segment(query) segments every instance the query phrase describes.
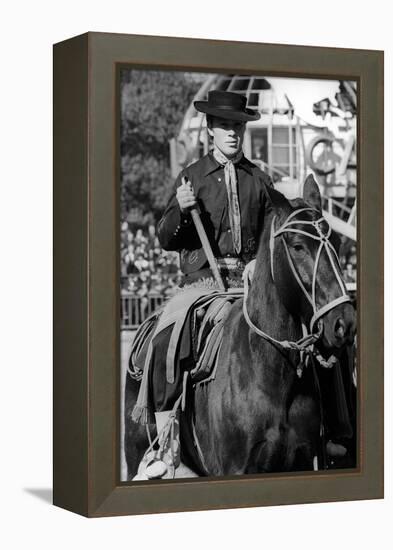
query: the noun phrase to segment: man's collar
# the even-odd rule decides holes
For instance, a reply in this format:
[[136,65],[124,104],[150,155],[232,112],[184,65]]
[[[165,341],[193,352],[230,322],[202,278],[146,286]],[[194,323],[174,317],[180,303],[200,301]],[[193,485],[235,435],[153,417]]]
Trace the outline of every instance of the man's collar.
[[250,174],[252,175],[252,163],[243,155],[242,159],[237,163],[237,167],[238,166],[246,171]]
[[205,176],[206,176],[218,169],[222,167],[214,157],[212,153],[209,153],[205,158],[205,166],[203,172]]
[[[204,175],[206,176],[210,174],[216,170],[222,167],[214,157],[211,151],[205,158],[205,163],[206,165],[203,171]],[[250,174],[252,174],[252,166],[250,162],[246,159],[244,154],[242,158],[235,166],[246,170]]]

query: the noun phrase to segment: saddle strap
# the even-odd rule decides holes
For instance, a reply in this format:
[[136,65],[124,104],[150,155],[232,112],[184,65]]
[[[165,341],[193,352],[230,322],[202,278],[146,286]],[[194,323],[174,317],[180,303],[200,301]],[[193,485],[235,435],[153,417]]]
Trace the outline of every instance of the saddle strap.
[[146,357],[144,369],[138,395],[137,400],[131,415],[133,421],[138,422],[142,424],[146,424],[154,421],[154,417],[149,407],[148,399],[149,389],[149,375],[150,365],[152,357],[153,351],[153,344],[152,339],[149,344]]
[[215,372],[215,368],[206,380],[206,374],[209,374],[215,364],[215,360],[222,342],[223,326],[223,322],[219,322],[212,330],[209,336],[202,354],[195,368],[191,372],[192,379],[194,383],[200,381],[206,382],[214,378]]
[[128,369],[132,377],[139,377],[143,370],[143,366],[138,365],[140,363],[139,359],[141,352],[146,345],[146,343],[152,335],[153,330],[158,317],[160,313],[156,312],[147,319],[138,329],[135,335],[130,355],[129,365]]
[[194,383],[203,382],[207,382],[215,378],[215,376],[217,365],[217,360],[223,337],[224,325],[233,304],[232,302],[226,301],[219,310],[219,316],[216,320],[216,323],[213,327],[208,335],[204,344],[203,350],[199,350],[200,354],[196,367],[190,372]]
[[218,322],[220,319],[219,314],[228,302],[228,298],[217,298],[209,307],[203,319],[203,321],[199,330],[198,340],[197,347],[199,353],[204,332],[206,327],[209,322],[214,322],[214,321]]
[[[180,337],[187,319],[187,315],[181,315],[174,324],[168,347],[166,359],[166,376],[167,382],[173,384],[175,380],[175,369],[177,353]],[[213,295],[201,297],[195,301],[194,307],[197,308],[200,303],[202,307],[206,307],[217,299],[216,292]],[[190,308],[185,308],[184,312],[189,312]],[[172,317],[171,319],[173,323]]]
[[175,322],[171,335],[168,347],[166,359],[166,374],[167,382],[173,384],[175,380],[175,360],[177,348],[178,348],[179,338],[183,328],[184,322]]

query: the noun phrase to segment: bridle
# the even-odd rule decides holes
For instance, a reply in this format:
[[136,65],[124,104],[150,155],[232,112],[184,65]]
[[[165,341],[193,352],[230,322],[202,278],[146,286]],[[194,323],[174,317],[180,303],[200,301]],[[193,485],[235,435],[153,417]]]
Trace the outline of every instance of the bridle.
[[[311,305],[313,310],[313,315],[310,321],[309,333],[312,333],[316,322],[324,315],[339,304],[351,301],[346,291],[345,284],[337,269],[336,261],[339,264],[339,260],[333,246],[329,240],[332,231],[331,227],[328,223],[322,216],[318,219],[314,221],[308,220],[294,220],[293,218],[300,213],[306,211],[312,211],[315,209],[309,208],[304,208],[291,213],[282,226],[277,230],[274,229],[275,221],[276,217],[273,218],[271,227],[270,242],[271,265],[272,277],[274,282],[274,270],[273,263],[275,238],[281,235],[290,268],[304,294]],[[312,282],[311,295],[306,290],[300,278],[288,249],[287,243],[284,237],[284,233],[295,233],[304,235],[320,242],[316,256],[314,266]],[[338,297],[318,309],[316,299],[316,280],[320,258],[323,249],[325,250],[329,259],[333,272],[338,283],[342,294]],[[312,226],[316,231],[317,235],[295,227],[300,224]],[[328,231],[324,233],[321,226],[322,222],[328,224]]]
[[[322,316],[335,307],[344,302],[350,302],[350,298],[346,291],[345,284],[337,268],[338,258],[335,250],[329,239],[332,230],[328,223],[322,216],[315,221],[299,219],[293,219],[299,214],[306,211],[317,211],[312,208],[302,208],[291,213],[279,228],[275,229],[276,216],[274,216],[271,225],[269,245],[270,251],[271,274],[274,282],[274,257],[275,239],[281,235],[290,268],[298,284],[311,306],[313,313],[309,326],[309,331],[303,324],[303,338],[295,342],[286,340],[282,341],[277,340],[260,329],[252,322],[249,316],[246,305],[250,282],[248,277],[245,277],[244,287],[243,315],[251,329],[265,339],[285,349],[291,349],[301,351],[309,351],[313,353],[313,344],[322,336],[323,326],[320,320]],[[302,282],[288,248],[288,245],[284,236],[287,233],[298,233],[320,242],[317,252],[314,265],[311,289],[311,295],[307,290]],[[332,269],[341,290],[341,295],[318,309],[316,298],[316,281],[321,254],[324,249],[327,253]],[[304,225],[309,225],[315,229],[316,233],[311,233],[295,226]],[[321,226],[322,222],[328,225],[328,230],[324,233]],[[318,333],[313,332],[316,322],[318,326]]]

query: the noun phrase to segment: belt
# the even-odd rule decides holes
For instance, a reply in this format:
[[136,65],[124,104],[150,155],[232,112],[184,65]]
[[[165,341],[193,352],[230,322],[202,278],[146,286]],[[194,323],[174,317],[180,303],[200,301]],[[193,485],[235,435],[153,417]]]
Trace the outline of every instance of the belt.
[[245,266],[245,264],[241,259],[234,257],[225,257],[223,258],[217,258],[217,262],[218,266],[220,269],[224,269],[230,271],[240,270],[244,270]]

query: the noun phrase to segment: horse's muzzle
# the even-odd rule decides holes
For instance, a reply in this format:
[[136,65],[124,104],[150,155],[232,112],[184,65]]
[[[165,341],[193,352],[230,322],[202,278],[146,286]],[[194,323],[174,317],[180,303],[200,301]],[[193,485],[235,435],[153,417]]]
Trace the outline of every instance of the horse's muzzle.
[[356,330],[356,319],[355,310],[352,305],[348,303],[344,303],[331,310],[323,318],[323,344],[328,348],[340,349],[345,345],[349,345],[353,343]]

